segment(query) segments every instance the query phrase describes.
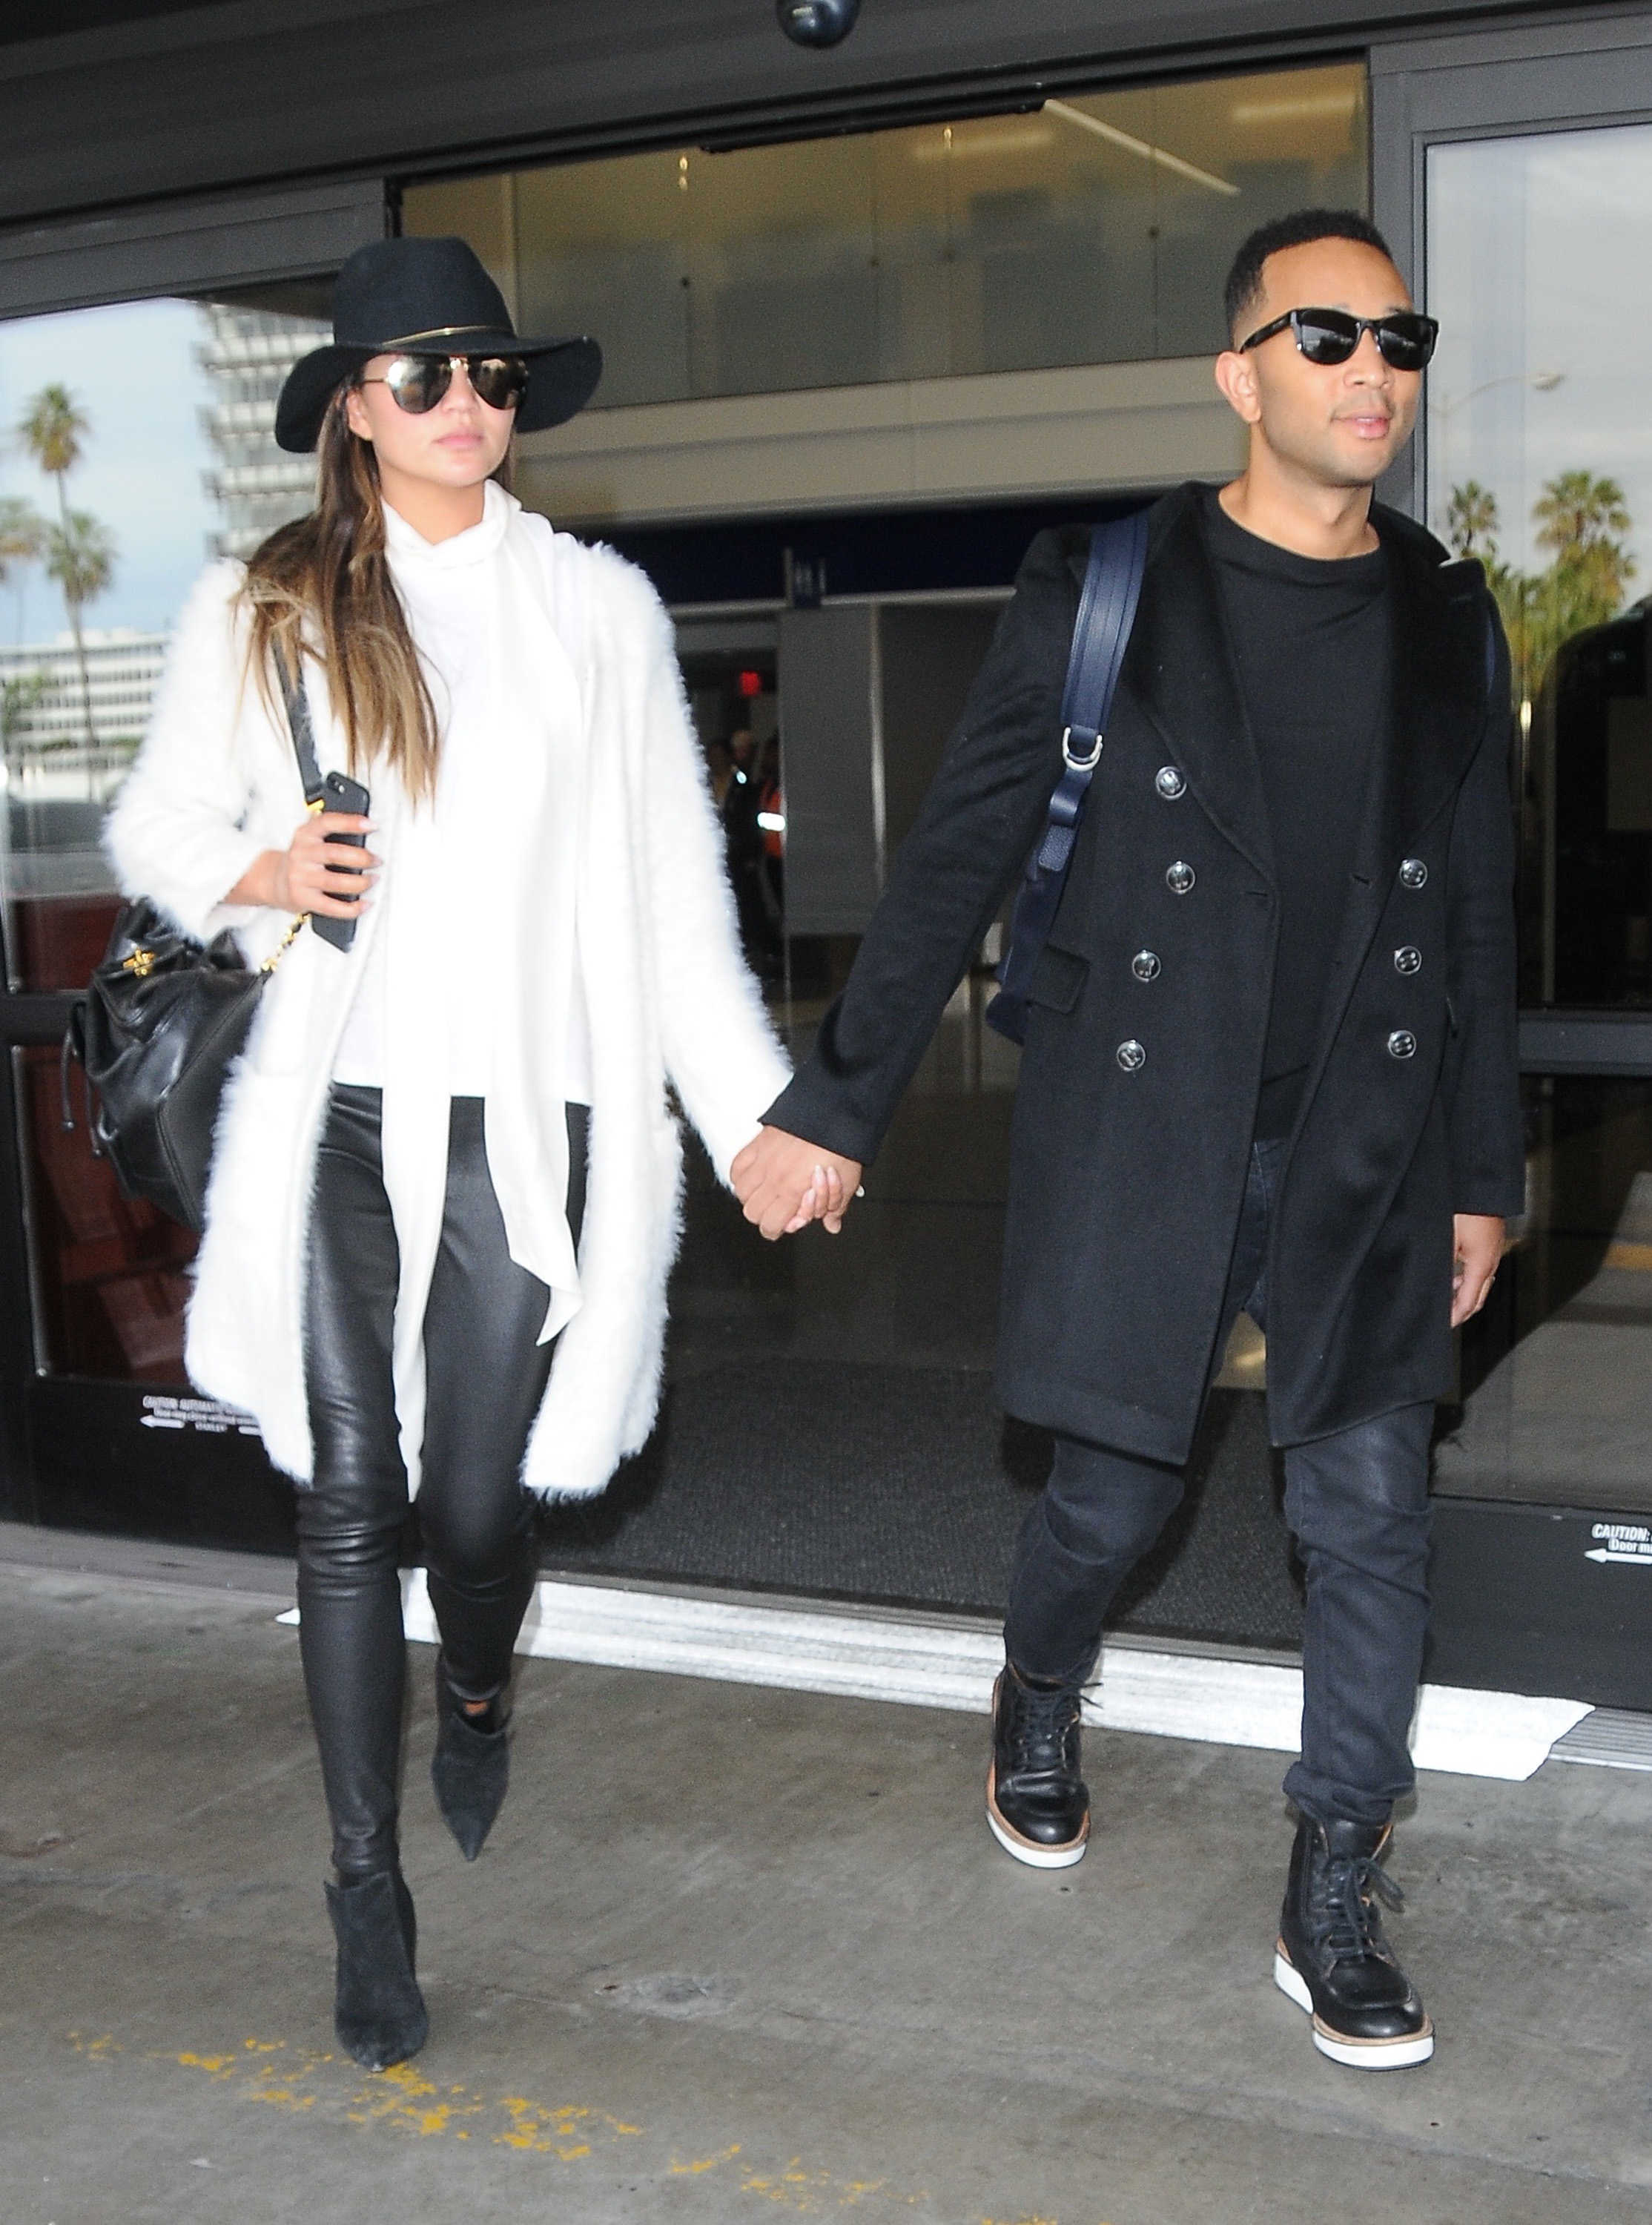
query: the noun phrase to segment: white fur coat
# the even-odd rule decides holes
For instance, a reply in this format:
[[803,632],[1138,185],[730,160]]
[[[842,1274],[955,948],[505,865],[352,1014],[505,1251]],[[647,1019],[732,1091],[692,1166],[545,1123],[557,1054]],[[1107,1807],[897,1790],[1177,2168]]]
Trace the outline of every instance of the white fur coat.
[[[533,1223],[561,1214],[563,1106],[535,1086],[559,1071],[561,1017],[548,1011],[545,983],[558,974],[545,890],[552,876],[574,875],[577,954],[591,1028],[592,1119],[577,1308],[563,1329],[524,1463],[524,1481],[546,1498],[591,1495],[647,1437],[658,1404],[668,1271],[680,1235],[680,1144],[667,1084],[703,1138],[722,1180],[788,1072],[740,954],[718,827],[683,696],[668,617],[643,575],[608,549],[581,545],[514,504],[503,545],[514,643],[541,641],[549,669],[572,659],[579,691],[581,762],[576,781],[522,773],[501,806],[502,857],[490,860],[469,916],[430,921],[429,932],[486,980],[503,1049],[485,1114],[489,1162],[516,1257],[533,1267]],[[377,905],[345,958],[305,931],[273,974],[250,1043],[226,1093],[187,1328],[186,1364],[197,1387],[255,1416],[273,1462],[301,1481],[312,1473],[302,1362],[304,1252],[316,1148],[332,1065]],[[145,745],[112,812],[105,839],[124,890],[150,896],[186,933],[205,939],[231,926],[252,960],[273,948],[287,922],[271,912],[226,908],[221,900],[259,853],[287,845],[303,810],[291,739],[244,674],[244,625],[234,605],[241,567],[225,561],[208,567],[182,616]],[[396,1330],[396,1404],[413,1488],[423,1425],[421,1322],[441,1200],[397,1209],[404,1258]],[[385,1079],[387,1185],[393,1120],[446,1125],[446,1083],[415,1041],[403,1040]],[[322,770],[345,766],[344,738],[313,676],[308,688]],[[372,807],[387,884],[395,872],[399,810],[387,786]]]

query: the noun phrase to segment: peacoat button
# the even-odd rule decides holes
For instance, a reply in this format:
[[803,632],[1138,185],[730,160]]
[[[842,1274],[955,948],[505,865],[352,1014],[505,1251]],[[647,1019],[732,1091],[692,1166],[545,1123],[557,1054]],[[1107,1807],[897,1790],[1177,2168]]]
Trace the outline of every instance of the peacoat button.
[[1395,950],[1393,961],[1396,972],[1404,976],[1415,975],[1420,971],[1423,962],[1421,953],[1416,947],[1407,945]]
[[1126,1073],[1136,1072],[1144,1065],[1147,1055],[1143,1045],[1136,1039],[1128,1039],[1118,1045],[1115,1054],[1117,1063]]
[[1398,1060],[1408,1060],[1415,1055],[1418,1043],[1414,1034],[1408,1030],[1396,1030],[1389,1036],[1386,1047],[1389,1055]]
[[1413,857],[1403,860],[1399,870],[1399,878],[1406,888],[1415,891],[1423,889],[1428,878],[1428,868],[1424,860]]
[[1196,876],[1193,868],[1187,861],[1179,859],[1170,865],[1165,875],[1166,884],[1173,893],[1180,897],[1187,894],[1195,885]]
[[1136,979],[1143,983],[1150,983],[1157,978],[1161,969],[1160,958],[1152,951],[1144,949],[1136,954],[1131,962],[1132,972]]
[[1160,797],[1167,801],[1179,800],[1185,792],[1187,783],[1184,777],[1176,766],[1167,764],[1160,769],[1155,777],[1155,785]]

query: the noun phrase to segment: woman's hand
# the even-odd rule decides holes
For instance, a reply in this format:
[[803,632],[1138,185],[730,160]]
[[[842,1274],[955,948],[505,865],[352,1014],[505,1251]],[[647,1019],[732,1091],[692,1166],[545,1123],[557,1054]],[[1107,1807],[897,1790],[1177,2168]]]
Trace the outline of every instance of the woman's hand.
[[862,1164],[771,1126],[764,1126],[733,1160],[730,1180],[747,1218],[769,1241],[799,1232],[814,1219],[822,1220],[830,1234],[839,1233],[852,1198],[858,1196]]
[[298,827],[287,851],[264,851],[225,897],[225,903],[263,906],[283,911],[349,919],[357,917],[364,908],[382,861],[370,851],[339,842],[337,836],[369,834],[373,822],[358,815],[328,812],[307,816]]

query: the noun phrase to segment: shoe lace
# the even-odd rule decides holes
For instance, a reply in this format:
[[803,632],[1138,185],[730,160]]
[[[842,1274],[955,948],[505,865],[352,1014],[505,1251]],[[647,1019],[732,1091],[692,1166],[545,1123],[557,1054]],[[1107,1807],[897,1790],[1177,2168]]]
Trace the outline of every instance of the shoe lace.
[[1332,1960],[1342,1961],[1388,1953],[1377,1902],[1396,1913],[1404,1908],[1404,1894],[1373,1855],[1335,1857],[1327,1867],[1325,1891],[1325,1923],[1322,1936],[1325,1950]]
[[1011,1750],[1016,1772],[1037,1772],[1073,1766],[1067,1744],[1080,1719],[1079,1695],[1067,1687],[1044,1690],[1017,1683],[1015,1706],[1010,1726]]

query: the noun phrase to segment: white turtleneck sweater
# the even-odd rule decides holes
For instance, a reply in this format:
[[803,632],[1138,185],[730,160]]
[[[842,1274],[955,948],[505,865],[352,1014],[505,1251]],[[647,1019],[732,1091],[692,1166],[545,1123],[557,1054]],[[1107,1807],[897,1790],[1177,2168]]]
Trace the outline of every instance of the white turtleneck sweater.
[[[333,1069],[337,1082],[383,1088],[389,1015],[407,1001],[392,999],[389,986],[398,968],[418,967],[435,992],[434,1011],[421,998],[420,1023],[431,1030],[433,1051],[444,1045],[449,1096],[489,1094],[495,1019],[491,998],[476,993],[472,969],[487,964],[491,891],[490,865],[501,821],[512,808],[501,719],[519,698],[497,664],[511,656],[513,644],[497,624],[501,599],[497,571],[512,505],[490,480],[481,523],[442,542],[431,543],[387,504],[384,511],[389,561],[436,709],[441,754],[434,805],[404,815],[396,856],[387,859],[370,902],[389,906],[367,950]],[[589,1029],[576,953],[570,953],[571,994],[564,1071],[567,1101],[591,1101]],[[542,703],[547,726],[576,726],[580,714],[573,665],[567,662],[566,696]],[[452,958],[439,983],[430,967],[432,914]],[[382,764],[370,770],[375,801],[394,776]]]

